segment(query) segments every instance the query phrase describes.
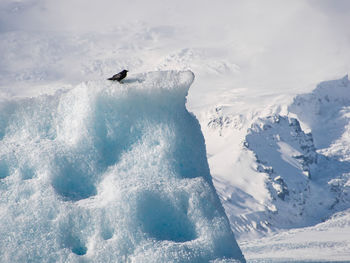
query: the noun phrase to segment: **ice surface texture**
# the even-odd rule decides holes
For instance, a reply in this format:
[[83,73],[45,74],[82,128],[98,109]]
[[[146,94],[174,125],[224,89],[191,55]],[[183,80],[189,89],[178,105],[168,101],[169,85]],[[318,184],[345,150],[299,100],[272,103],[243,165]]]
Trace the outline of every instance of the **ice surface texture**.
[[56,92],[55,95],[0,102],[0,257],[5,262],[85,262],[237,262],[245,261],[232,233],[226,216],[213,186],[208,166],[204,141],[198,121],[185,107],[186,97],[194,76],[192,72],[167,71],[142,74],[126,79],[123,84],[106,81],[85,82],[69,90]]

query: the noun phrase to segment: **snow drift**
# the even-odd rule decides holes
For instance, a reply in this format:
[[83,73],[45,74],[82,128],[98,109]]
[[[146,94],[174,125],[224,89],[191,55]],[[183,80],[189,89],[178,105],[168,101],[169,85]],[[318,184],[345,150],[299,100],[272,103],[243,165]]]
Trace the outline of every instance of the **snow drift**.
[[59,91],[54,94],[28,99],[20,99],[0,102],[0,235],[1,259],[7,262],[78,262],[82,259],[88,262],[228,262],[245,261],[236,242],[223,209],[214,189],[207,162],[204,140],[197,119],[185,109],[187,92],[194,78],[193,72],[178,72],[170,71],[143,74],[127,79],[123,85],[105,81],[96,81],[83,83],[69,90]]

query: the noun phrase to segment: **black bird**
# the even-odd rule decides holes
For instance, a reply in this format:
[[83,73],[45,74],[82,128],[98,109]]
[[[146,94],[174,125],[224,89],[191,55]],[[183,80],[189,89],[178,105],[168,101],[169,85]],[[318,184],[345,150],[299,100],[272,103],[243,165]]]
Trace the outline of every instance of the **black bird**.
[[127,74],[128,70],[124,70],[114,75],[110,78],[108,78],[108,80],[117,81],[119,82],[127,76]]

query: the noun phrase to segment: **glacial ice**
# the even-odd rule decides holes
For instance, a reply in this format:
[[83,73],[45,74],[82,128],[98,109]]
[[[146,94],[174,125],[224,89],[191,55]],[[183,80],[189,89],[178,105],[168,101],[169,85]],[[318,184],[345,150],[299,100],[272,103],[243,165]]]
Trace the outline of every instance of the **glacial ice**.
[[245,262],[244,258],[236,242],[221,204],[213,186],[206,157],[204,140],[198,121],[185,107],[186,97],[194,76],[192,72],[167,71],[141,74],[126,79],[123,84],[105,81],[88,81],[68,90],[61,90],[52,95],[43,95],[38,97],[0,101],[0,258],[5,262]]

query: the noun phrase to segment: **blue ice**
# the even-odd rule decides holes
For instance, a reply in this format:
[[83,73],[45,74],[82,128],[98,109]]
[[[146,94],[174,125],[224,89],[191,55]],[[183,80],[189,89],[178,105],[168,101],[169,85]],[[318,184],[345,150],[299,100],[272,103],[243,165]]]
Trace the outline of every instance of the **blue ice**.
[[127,78],[123,84],[105,81],[88,81],[69,90],[58,91],[53,95],[7,101],[0,103],[0,257],[3,262],[245,262],[231,230],[226,216],[213,185],[206,157],[205,143],[198,121],[185,107],[187,93],[195,77],[191,71],[147,72]]

